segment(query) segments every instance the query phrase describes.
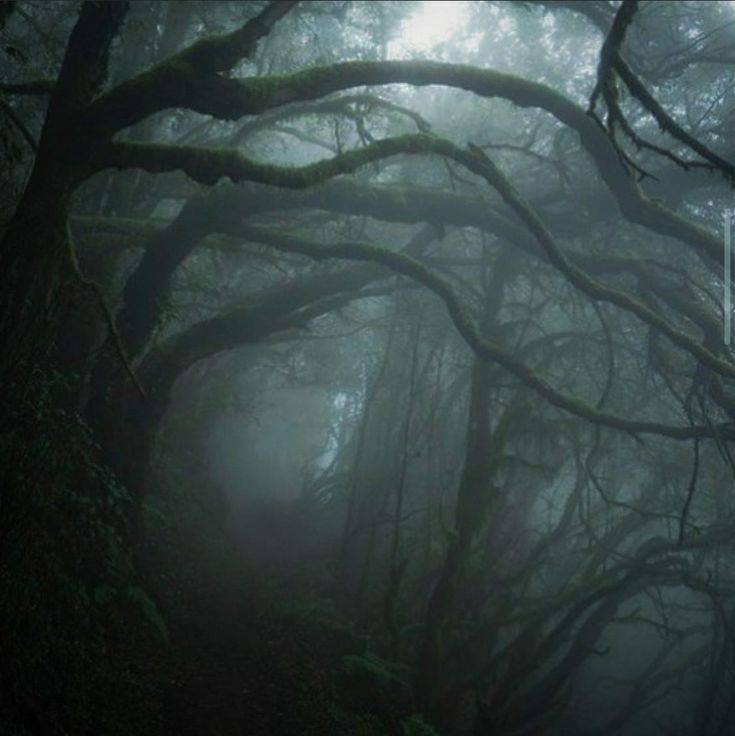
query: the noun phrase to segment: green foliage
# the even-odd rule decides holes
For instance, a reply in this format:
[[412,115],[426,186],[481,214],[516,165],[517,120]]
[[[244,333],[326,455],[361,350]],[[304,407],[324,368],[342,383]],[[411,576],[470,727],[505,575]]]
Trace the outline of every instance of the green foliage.
[[[103,465],[89,427],[69,408],[74,380],[58,373],[45,374],[33,373],[30,398],[10,415],[11,429],[0,436],[0,464],[3,490],[0,523],[0,621],[3,633],[3,652],[0,658],[0,687],[4,695],[0,707],[0,720],[11,733],[29,734],[28,723],[45,734],[98,732],[114,735],[148,731],[157,718],[155,678],[141,678],[136,660],[158,646],[154,632],[166,629],[151,600],[134,584],[133,565],[125,538],[126,519],[132,503],[129,494]],[[119,591],[125,591],[123,605],[118,605]],[[150,636],[139,622],[149,622]]]
[[340,703],[349,711],[358,713],[369,714],[380,722],[385,732],[399,734],[402,728],[402,719],[412,710],[409,686],[399,677],[397,666],[371,653],[362,656],[347,656],[342,659],[342,669],[337,678],[337,690]]
[[432,727],[419,715],[414,714],[407,718],[404,718],[401,723],[402,731],[402,736],[439,736],[436,730]]
[[167,627],[156,605],[143,589],[134,585],[129,585],[123,592],[123,596],[137,604],[148,622],[153,625],[166,644],[169,640]]
[[439,736],[438,732],[433,729],[420,715],[414,714],[398,719],[386,719],[384,714],[368,712],[353,712],[332,701],[329,706],[329,713],[335,724],[338,733],[348,736],[386,736],[394,734],[398,736]]
[[390,663],[381,659],[373,654],[369,653],[364,656],[347,656],[343,658],[343,664],[345,673],[350,677],[366,677],[378,683],[382,686],[390,686],[391,682],[395,677]]
[[121,589],[117,589],[107,584],[103,584],[94,588],[93,593],[94,602],[103,609],[114,605],[118,609],[113,615],[124,616],[129,615],[130,603],[140,613],[149,624],[153,626],[165,644],[169,644],[169,635],[168,628],[157,606],[147,593],[137,585],[129,585]]
[[279,608],[286,614],[306,621],[313,625],[332,631],[347,631],[350,626],[331,600],[317,595],[313,591],[303,595],[295,597],[279,604]]
[[370,715],[358,714],[351,713],[345,710],[335,700],[329,700],[326,706],[326,711],[333,724],[333,729],[335,733],[343,734],[346,736],[381,736],[385,733],[380,723],[377,719]]

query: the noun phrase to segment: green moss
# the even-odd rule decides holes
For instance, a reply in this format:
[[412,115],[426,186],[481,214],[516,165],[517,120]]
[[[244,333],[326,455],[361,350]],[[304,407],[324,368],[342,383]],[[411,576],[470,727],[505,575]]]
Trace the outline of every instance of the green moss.
[[277,91],[283,87],[288,77],[276,75],[271,76],[251,77],[240,81],[242,99],[247,101],[247,106],[252,108],[253,112],[263,111],[271,106],[270,102],[274,97]]
[[432,727],[419,715],[412,715],[401,721],[402,736],[439,736],[438,732]]

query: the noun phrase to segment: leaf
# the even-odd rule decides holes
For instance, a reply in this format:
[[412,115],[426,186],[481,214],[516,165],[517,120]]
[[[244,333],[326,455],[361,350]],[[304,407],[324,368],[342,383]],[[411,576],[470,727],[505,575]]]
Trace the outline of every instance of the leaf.
[[137,586],[130,585],[125,589],[125,596],[136,603],[145,617],[157,630],[166,644],[169,644],[169,634],[167,626],[155,603],[144,590]]
[[143,502],[142,507],[144,512],[149,514],[164,526],[168,528],[170,524],[168,517],[159,509],[153,505],[147,502]]
[[96,604],[102,606],[106,605],[112,601],[118,595],[118,591],[110,585],[101,585],[95,587],[93,591],[93,598]]
[[402,736],[438,736],[437,732],[419,715],[415,714],[401,721]]

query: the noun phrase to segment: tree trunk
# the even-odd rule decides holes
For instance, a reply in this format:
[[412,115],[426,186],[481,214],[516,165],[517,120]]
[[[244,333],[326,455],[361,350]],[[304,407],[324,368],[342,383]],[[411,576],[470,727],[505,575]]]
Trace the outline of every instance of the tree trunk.
[[489,410],[492,370],[492,365],[476,358],[473,366],[465,459],[457,497],[455,527],[449,538],[448,548],[438,581],[429,599],[425,631],[414,673],[414,694],[420,710],[436,722],[443,711],[441,701],[441,669],[447,636],[451,629],[457,595],[474,538],[482,523],[491,491],[492,461]]

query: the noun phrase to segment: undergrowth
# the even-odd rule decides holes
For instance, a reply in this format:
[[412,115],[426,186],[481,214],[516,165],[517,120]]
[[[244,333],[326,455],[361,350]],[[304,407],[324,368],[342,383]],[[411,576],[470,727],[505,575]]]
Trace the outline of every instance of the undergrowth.
[[413,710],[403,672],[377,657],[326,597],[310,591],[307,580],[298,593],[262,576],[233,551],[217,513],[206,514],[206,488],[189,486],[180,478],[172,486],[157,482],[158,492],[143,503],[147,542],[136,553],[136,564],[145,566],[145,587],[136,572],[126,530],[134,500],[105,467],[90,429],[70,407],[73,383],[62,374],[33,374],[31,398],[5,416],[0,441],[0,632],[0,720],[3,736],[129,736],[233,734],[323,736],[437,736]]
[[0,657],[0,721],[9,736],[101,733],[110,734],[151,733],[161,719],[159,690],[165,675],[165,625],[150,597],[136,582],[130,555],[124,540],[126,515],[132,502],[128,493],[102,465],[90,430],[75,412],[69,409],[72,381],[59,373],[31,375],[30,398],[3,415],[4,429],[0,438],[0,467],[2,471],[2,493],[0,500],[0,614],[2,653]]

